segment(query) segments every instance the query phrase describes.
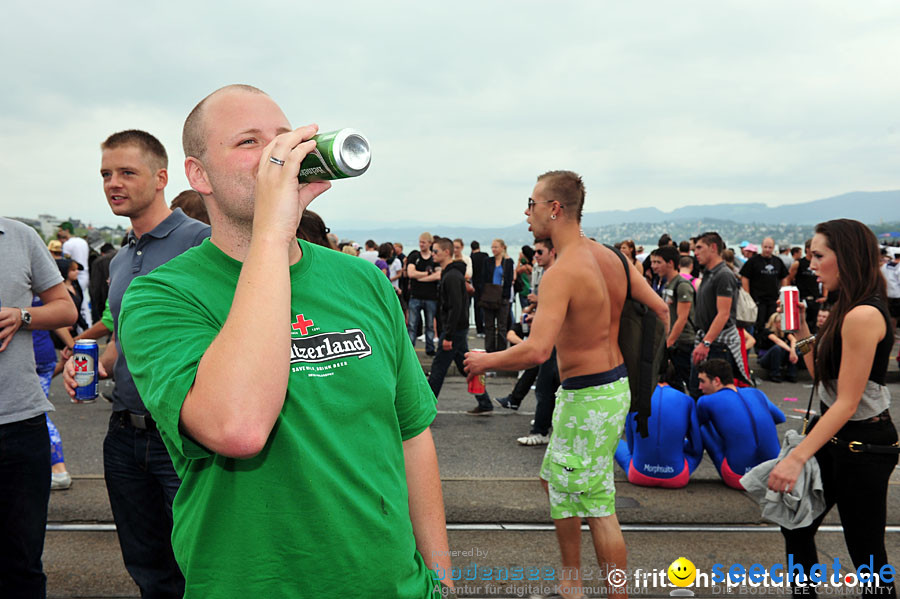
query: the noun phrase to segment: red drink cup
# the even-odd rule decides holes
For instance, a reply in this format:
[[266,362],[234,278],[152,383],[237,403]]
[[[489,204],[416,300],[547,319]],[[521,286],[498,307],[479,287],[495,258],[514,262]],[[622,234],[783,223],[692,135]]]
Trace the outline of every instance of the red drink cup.
[[782,314],[782,329],[786,332],[791,332],[799,330],[800,326],[799,297],[799,289],[794,286],[788,286],[780,288],[780,297],[783,311]]
[[[480,375],[469,375],[467,379],[468,385],[468,392],[472,394],[479,395],[485,393],[485,378],[484,373]],[[479,349],[472,349],[471,352],[485,353],[485,350]]]

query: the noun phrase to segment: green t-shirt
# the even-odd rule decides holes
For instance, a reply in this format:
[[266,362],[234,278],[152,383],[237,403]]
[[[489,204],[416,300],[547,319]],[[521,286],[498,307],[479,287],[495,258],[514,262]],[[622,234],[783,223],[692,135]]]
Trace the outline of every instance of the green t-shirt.
[[[436,402],[409,341],[397,296],[383,273],[369,262],[301,241],[303,258],[290,268],[292,344],[289,355],[291,371],[286,401],[264,448],[256,457],[240,460],[211,453],[179,430],[179,414],[200,360],[226,320],[242,266],[208,240],[133,282],[125,295],[119,325],[122,345],[139,392],[156,422],[182,482],[174,502],[173,549],[186,578],[186,597],[388,597],[419,598],[431,596],[431,573],[416,548],[409,513],[402,441],[423,433],[436,415]],[[235,346],[233,368],[241,368],[242,347]]]
[[110,331],[114,331],[114,323],[108,299],[107,300],[101,317],[101,321]]
[[692,305],[689,314],[689,318],[677,340],[678,345],[689,345],[693,347],[695,334],[695,330],[691,323],[695,319],[694,312],[694,289],[692,284],[686,279],[679,274],[675,274],[672,281],[668,282],[664,290],[663,298],[669,306],[670,314],[670,327],[674,325],[677,319],[677,303],[688,303]]

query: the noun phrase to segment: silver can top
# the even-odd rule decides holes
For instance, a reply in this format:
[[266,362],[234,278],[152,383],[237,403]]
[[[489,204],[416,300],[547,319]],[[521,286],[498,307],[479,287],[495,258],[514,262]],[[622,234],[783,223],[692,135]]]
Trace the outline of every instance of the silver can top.
[[371,163],[371,149],[367,138],[357,130],[350,128],[344,128],[339,131],[335,137],[333,146],[334,157],[337,167],[348,176],[358,176],[366,172]]

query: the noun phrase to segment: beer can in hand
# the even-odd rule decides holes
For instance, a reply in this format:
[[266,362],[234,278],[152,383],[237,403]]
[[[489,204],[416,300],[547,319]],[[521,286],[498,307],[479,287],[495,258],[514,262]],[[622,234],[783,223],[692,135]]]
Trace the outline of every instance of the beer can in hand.
[[305,157],[301,164],[298,179],[302,182],[339,179],[360,176],[369,168],[371,160],[371,149],[367,138],[359,132],[349,127],[335,131],[319,134],[310,139],[316,141],[316,148]]
[[780,289],[780,296],[782,308],[782,329],[786,332],[791,332],[799,330],[800,326],[799,297],[799,289],[794,286],[787,286]]
[[[486,392],[485,383],[485,377],[484,373],[479,375],[469,375],[467,380],[468,384],[468,392],[475,395],[480,395]],[[479,349],[472,349],[470,352],[485,353],[485,350]]]
[[83,339],[75,342],[73,350],[73,359],[75,370],[74,378],[77,385],[74,398],[78,401],[88,401],[95,400],[98,396],[98,384],[99,374],[98,370],[99,352],[98,344],[95,340]]

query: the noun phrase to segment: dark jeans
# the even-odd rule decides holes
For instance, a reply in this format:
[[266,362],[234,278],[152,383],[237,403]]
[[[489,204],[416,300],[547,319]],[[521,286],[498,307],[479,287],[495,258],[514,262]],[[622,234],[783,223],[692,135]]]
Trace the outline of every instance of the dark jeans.
[[50,450],[46,414],[42,414],[22,421],[0,425],[0,596],[7,598],[46,598],[46,577],[43,572],[41,559],[44,543],[50,492]]
[[172,523],[172,504],[180,482],[158,431],[138,429],[132,426],[127,417],[127,412],[114,412],[111,416],[107,435],[104,441],[104,471],[107,489],[126,569],[139,587],[143,598],[182,598],[184,591],[184,579],[175,559],[171,545]]
[[485,350],[489,352],[501,351],[507,348],[507,342],[506,335],[508,330],[508,326],[510,307],[509,301],[504,300],[501,307],[497,310],[484,308]]
[[413,297],[409,300],[408,325],[408,330],[412,344],[415,346],[417,335],[417,329],[422,312],[424,311],[424,317],[425,345],[426,353],[430,354],[435,351],[434,342],[434,320],[437,308],[437,300],[430,300]]
[[[888,562],[884,542],[888,485],[889,479],[899,459],[896,454],[855,453],[827,442],[814,456],[820,466],[827,510],[808,527],[791,530],[783,529],[787,554],[793,556],[793,563],[802,565],[807,576],[814,563],[818,562],[815,540],[816,531],[832,506],[837,505],[847,547],[855,570],[872,560],[875,574]],[[898,435],[890,418],[877,422],[849,422],[835,435],[840,439],[879,445],[889,445],[897,441]],[[874,589],[867,592],[882,597],[896,597],[893,583],[884,583],[885,589]],[[800,595],[801,589],[797,589],[794,595]],[[845,565],[841,571],[849,571]]]
[[[727,346],[719,343],[713,343],[710,348],[708,353],[707,360],[712,359],[722,359],[728,361],[736,378],[740,372],[740,370]],[[702,394],[699,387],[699,383],[697,366],[691,357],[691,365],[689,385],[689,393],[696,401]]]
[[[446,332],[440,336],[437,345],[437,352],[431,366],[431,370],[428,380],[430,386],[436,398],[438,397],[447,371],[452,363],[456,361],[459,367],[459,361],[468,350],[467,343],[467,337],[468,329],[462,329],[453,333],[449,338]],[[452,343],[452,348],[448,351],[443,349],[443,341],[448,338]]]
[[517,406],[521,404],[537,378],[540,366],[535,366],[524,371],[518,379],[509,397],[510,403]]
[[477,333],[482,334],[485,332],[484,325],[484,317],[483,310],[479,304],[483,287],[475,285],[475,293],[473,297],[474,319]]
[[684,392],[688,389],[691,373],[691,367],[692,347],[689,345],[682,345],[677,343],[667,350],[668,356],[672,363],[674,370],[674,376],[669,385],[678,390]]
[[556,352],[555,347],[549,359],[544,363],[540,365],[535,386],[535,393],[537,401],[534,423],[531,430],[532,434],[548,435],[552,424],[552,417],[555,406],[555,395],[560,385],[560,380],[556,358]]
[[788,379],[796,379],[799,364],[799,360],[795,363],[790,363],[790,353],[777,345],[774,345],[763,354],[758,363],[768,371],[770,377],[776,380],[781,380],[783,368],[786,367],[786,375]]

